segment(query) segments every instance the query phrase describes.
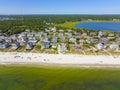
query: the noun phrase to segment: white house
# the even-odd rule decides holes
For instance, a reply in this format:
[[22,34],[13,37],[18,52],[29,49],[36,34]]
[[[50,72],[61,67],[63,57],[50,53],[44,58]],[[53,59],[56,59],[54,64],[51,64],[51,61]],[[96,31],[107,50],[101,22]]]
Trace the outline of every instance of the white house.
[[64,52],[67,51],[67,47],[66,44],[59,44],[57,50],[58,48],[58,53]]
[[96,45],[96,46],[99,50],[104,49],[107,47],[104,43],[100,43]]
[[76,38],[73,38],[73,37],[69,39],[69,42],[76,43],[77,39],[76,41]]
[[119,49],[119,45],[117,44],[112,44],[109,46],[111,50],[113,50],[118,51]]
[[99,31],[98,36],[99,37],[103,36],[105,33],[103,31]]

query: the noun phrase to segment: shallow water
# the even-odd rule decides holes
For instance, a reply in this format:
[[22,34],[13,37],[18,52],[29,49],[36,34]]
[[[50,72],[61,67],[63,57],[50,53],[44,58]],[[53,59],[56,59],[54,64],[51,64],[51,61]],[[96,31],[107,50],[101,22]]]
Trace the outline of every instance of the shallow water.
[[120,69],[102,69],[92,68],[86,69],[86,68],[64,67],[57,67],[42,66],[40,65],[39,67],[29,66],[0,66],[0,90],[120,90]]

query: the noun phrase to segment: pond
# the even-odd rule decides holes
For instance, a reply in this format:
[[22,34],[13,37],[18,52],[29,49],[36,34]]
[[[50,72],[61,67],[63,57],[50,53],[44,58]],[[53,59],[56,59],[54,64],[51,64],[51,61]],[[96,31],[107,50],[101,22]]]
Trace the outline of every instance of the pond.
[[109,30],[115,32],[120,32],[120,22],[85,22],[81,23],[77,24],[76,23],[75,28],[84,28],[94,30]]

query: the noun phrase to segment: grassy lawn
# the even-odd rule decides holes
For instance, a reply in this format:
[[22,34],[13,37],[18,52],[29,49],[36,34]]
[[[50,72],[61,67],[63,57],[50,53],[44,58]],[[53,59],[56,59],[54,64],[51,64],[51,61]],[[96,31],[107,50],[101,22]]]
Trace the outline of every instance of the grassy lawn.
[[54,25],[56,26],[68,29],[74,28],[75,25],[79,23],[80,22],[67,22],[63,24],[58,24]]
[[120,90],[120,69],[98,69],[92,68],[88,69],[75,67],[66,67],[58,66],[60,67],[54,66],[26,66],[17,66],[13,65],[11,66],[0,66],[0,90]]

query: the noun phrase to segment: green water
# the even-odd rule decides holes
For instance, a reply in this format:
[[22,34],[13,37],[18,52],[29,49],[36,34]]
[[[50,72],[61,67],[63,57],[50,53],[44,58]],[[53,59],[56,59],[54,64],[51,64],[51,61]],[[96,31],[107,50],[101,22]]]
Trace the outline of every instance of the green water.
[[93,68],[89,69],[82,68],[64,67],[56,67],[42,66],[38,67],[28,66],[0,66],[0,90],[120,90],[120,69],[97,69]]

